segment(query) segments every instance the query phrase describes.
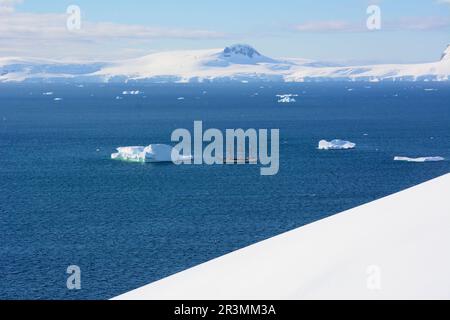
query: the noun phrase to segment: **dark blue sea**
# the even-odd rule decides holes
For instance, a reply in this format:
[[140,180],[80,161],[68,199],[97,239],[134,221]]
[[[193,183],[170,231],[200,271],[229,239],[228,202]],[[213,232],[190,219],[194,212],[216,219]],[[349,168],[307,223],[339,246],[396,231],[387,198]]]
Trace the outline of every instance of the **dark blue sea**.
[[[0,84],[0,299],[107,299],[256,242],[382,197],[450,172],[450,161],[420,163],[394,162],[394,156],[440,156],[450,159],[450,84],[442,83],[402,83],[198,84],[111,85],[87,84],[81,87],[71,84]],[[202,120],[205,128],[270,128],[280,129],[280,173],[275,176],[260,176],[260,167],[247,165],[209,166],[123,163],[109,160],[116,147],[170,142],[170,134],[177,128],[193,129],[193,120]],[[317,146],[319,139],[347,139],[357,144],[357,149],[346,151],[318,151]],[[68,265],[80,265],[82,290],[69,291],[66,286]],[[279,104],[275,94],[298,93],[297,104]],[[141,90],[143,94],[115,99],[125,90]],[[41,95],[51,91],[53,96]]]

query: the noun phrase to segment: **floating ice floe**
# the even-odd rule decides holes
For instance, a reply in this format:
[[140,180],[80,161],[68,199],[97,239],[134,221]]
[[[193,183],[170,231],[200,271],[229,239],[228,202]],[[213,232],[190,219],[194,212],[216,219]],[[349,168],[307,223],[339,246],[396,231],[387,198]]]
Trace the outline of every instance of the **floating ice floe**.
[[168,145],[160,144],[154,144],[146,147],[142,146],[119,147],[117,150],[119,152],[111,154],[111,159],[132,162],[172,162],[176,163],[192,159],[192,156],[186,156],[180,155],[180,151]]
[[426,162],[434,162],[443,161],[446,159],[444,158],[439,156],[435,157],[422,157],[416,158],[402,157],[398,156],[394,158],[394,161],[398,161],[415,162],[419,163]]
[[55,98],[52,100],[57,101],[61,101],[64,99],[60,98]]
[[54,94],[53,92],[45,92],[41,94],[45,96],[50,96]]
[[332,141],[322,140],[320,141],[318,147],[319,150],[341,150],[354,149],[356,146],[356,144],[349,141],[346,141],[337,139]]
[[276,96],[279,98],[278,103],[295,103],[296,101],[295,97],[299,97],[298,96],[297,94],[281,94]]
[[176,99],[180,101],[182,100],[186,100],[185,99],[184,97],[180,97]]
[[124,91],[123,90],[122,95],[139,95],[141,92],[138,90],[133,90],[131,91]]

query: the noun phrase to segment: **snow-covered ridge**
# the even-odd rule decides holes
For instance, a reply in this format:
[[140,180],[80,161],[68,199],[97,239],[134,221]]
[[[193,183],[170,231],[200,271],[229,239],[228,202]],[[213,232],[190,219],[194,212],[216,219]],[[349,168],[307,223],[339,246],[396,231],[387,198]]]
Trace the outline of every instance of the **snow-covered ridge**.
[[450,61],[450,45],[448,45],[446,49],[442,55],[441,60],[442,61]]
[[46,82],[67,81],[80,82],[128,82],[132,81],[159,82],[213,82],[236,81],[275,81],[294,82],[317,81],[450,81],[450,45],[444,52],[440,60],[435,62],[418,64],[396,64],[349,66],[337,66],[327,62],[302,59],[275,59],[264,55],[250,45],[238,44],[221,49],[173,51],[155,53],[139,58],[108,62],[67,62],[39,59],[15,58],[0,58],[0,82],[23,81]]

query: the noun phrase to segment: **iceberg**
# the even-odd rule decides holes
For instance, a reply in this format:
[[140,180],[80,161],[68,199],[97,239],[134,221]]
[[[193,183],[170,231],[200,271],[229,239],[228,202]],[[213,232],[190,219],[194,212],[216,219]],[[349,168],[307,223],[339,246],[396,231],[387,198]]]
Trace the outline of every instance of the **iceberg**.
[[139,90],[135,90],[133,91],[124,91],[123,90],[122,95],[139,95],[141,92]]
[[296,101],[297,100],[293,97],[298,97],[298,95],[296,94],[281,94],[276,96],[279,98],[278,103],[295,103]]
[[354,149],[356,146],[356,144],[349,141],[348,141],[336,139],[331,141],[323,140],[320,141],[318,147],[319,150],[341,150]]
[[192,156],[188,156],[180,155],[180,151],[168,145],[160,144],[154,144],[146,147],[142,146],[137,146],[121,147],[117,148],[117,153],[113,153],[111,156],[111,159],[131,162],[138,162],[143,163],[148,162],[152,163],[161,162],[169,162],[178,163],[192,159]]
[[416,158],[402,157],[398,156],[394,158],[394,161],[399,161],[414,162],[418,163],[427,162],[434,162],[443,161],[446,159],[444,158],[439,156],[435,157],[422,157]]

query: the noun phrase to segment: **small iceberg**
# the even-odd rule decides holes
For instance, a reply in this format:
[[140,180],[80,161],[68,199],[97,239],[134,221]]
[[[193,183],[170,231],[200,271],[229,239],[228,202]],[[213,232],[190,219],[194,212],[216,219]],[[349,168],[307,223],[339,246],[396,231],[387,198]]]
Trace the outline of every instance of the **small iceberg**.
[[422,157],[416,158],[402,157],[398,156],[394,158],[394,161],[399,161],[414,162],[418,163],[429,162],[434,162],[443,161],[446,159],[444,158],[439,156],[435,157]]
[[193,156],[186,156],[180,155],[180,151],[168,145],[160,144],[154,144],[146,147],[142,146],[138,146],[122,147],[117,148],[117,153],[113,153],[110,159],[131,162],[137,162],[144,163],[148,162],[152,163],[163,162],[167,162],[180,163],[184,161],[191,160]]
[[178,96],[177,100],[181,101],[186,99],[183,97],[179,97]]
[[45,96],[50,96],[54,94],[53,92],[45,92],[41,94]]
[[280,99],[278,99],[278,103],[295,103],[296,101],[295,97],[299,97],[298,96],[297,94],[280,94],[276,96]]
[[131,91],[124,91],[123,90],[122,95],[139,95],[141,92],[138,90],[133,90]]
[[341,150],[354,149],[356,146],[356,144],[349,141],[341,140],[337,139],[332,141],[322,140],[320,141],[318,147],[319,150]]
[[61,101],[64,99],[60,98],[55,98],[52,100],[57,101]]

